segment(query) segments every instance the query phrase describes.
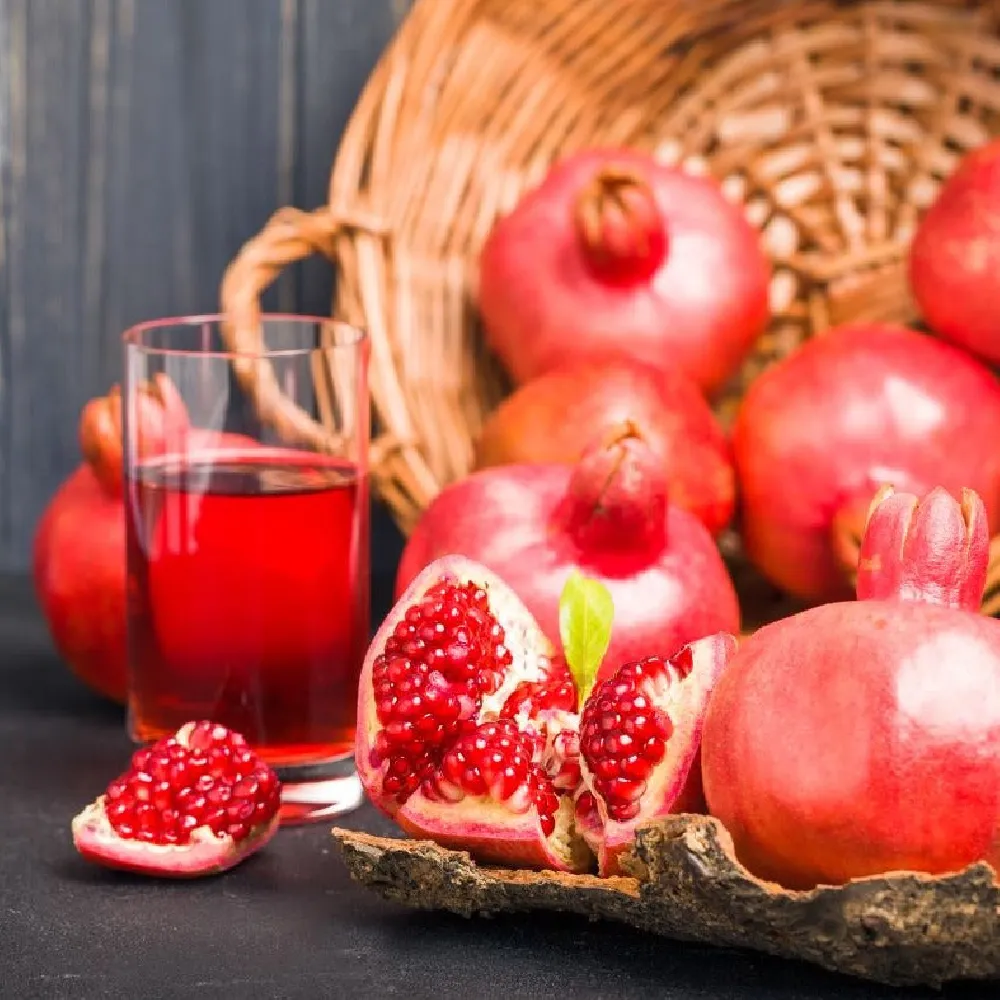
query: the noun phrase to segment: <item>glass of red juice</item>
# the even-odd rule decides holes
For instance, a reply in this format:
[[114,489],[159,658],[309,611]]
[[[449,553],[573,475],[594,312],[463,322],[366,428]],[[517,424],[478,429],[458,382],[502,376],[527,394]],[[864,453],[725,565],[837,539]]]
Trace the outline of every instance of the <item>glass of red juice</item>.
[[144,744],[172,733],[189,720],[210,719],[238,731],[278,772],[283,784],[282,821],[290,823],[326,818],[356,808],[363,796],[353,763],[358,681],[369,633],[369,540],[367,451],[369,438],[368,341],[364,332],[340,321],[265,314],[234,351],[222,316],[170,319],[138,325],[125,333],[124,414],[130,692],[129,727],[133,740]]

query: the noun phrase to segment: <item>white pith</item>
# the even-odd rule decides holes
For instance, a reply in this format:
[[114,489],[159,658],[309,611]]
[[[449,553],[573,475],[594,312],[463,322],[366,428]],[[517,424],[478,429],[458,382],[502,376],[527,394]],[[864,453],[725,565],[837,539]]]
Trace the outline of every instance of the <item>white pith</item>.
[[499,801],[489,796],[464,795],[443,809],[422,789],[418,789],[401,808],[396,818],[401,827],[415,837],[428,837],[443,846],[467,849],[492,862],[523,859],[520,849],[524,844],[537,846],[540,861],[547,866],[580,871],[589,869],[592,857],[585,843],[575,832],[572,796],[561,796],[554,818],[555,825],[552,835],[546,837],[541,828],[539,817],[530,800],[520,802],[512,809],[512,800]]
[[72,831],[75,837],[86,829],[98,839],[112,841],[121,844],[134,844],[142,849],[142,855],[159,854],[167,855],[182,852],[194,845],[211,843],[217,845],[234,844],[233,838],[226,834],[218,834],[207,825],[196,828],[190,832],[187,844],[158,844],[129,840],[118,835],[108,818],[106,812],[106,796],[101,795],[98,799],[91,803],[72,820]]

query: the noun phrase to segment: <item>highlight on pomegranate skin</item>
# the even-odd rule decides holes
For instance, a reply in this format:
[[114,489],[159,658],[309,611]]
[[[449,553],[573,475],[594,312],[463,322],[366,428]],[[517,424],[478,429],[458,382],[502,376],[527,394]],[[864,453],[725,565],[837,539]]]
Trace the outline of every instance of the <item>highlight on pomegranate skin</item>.
[[108,867],[166,877],[181,878],[223,872],[264,846],[273,836],[279,825],[280,784],[274,771],[251,750],[243,736],[208,720],[188,723],[174,735],[135,752],[128,769],[72,821],[73,844],[86,859]]

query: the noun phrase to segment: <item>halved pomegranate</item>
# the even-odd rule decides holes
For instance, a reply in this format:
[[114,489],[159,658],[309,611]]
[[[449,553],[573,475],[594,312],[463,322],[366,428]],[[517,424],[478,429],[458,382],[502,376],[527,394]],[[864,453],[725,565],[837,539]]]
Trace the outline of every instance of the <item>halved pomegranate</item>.
[[573,832],[573,794],[578,781],[576,693],[563,662],[553,657],[551,644],[514,592],[494,574],[472,561],[454,555],[435,561],[417,576],[381,626],[365,660],[360,680],[356,764],[369,798],[409,833],[468,850],[481,860],[526,867],[585,870],[593,863],[585,844]]
[[668,814],[705,811],[700,762],[701,730],[712,690],[736,649],[736,638],[722,632],[685,646],[671,660],[655,656],[622,665],[615,674],[598,685],[585,703],[580,721],[580,759],[584,788],[576,803],[580,832],[597,855],[601,874],[617,874],[619,857],[633,841],[636,827]]
[[482,862],[579,872],[590,868],[596,852],[602,874],[613,874],[637,824],[660,816],[702,806],[698,756],[702,721],[711,689],[735,648],[735,638],[724,634],[696,641],[669,660],[653,658],[622,666],[585,701],[582,720],[577,714],[578,692],[588,693],[611,639],[611,595],[599,582],[576,575],[567,582],[560,618],[569,664],[552,655],[552,646],[514,592],[485,566],[451,555],[433,563],[416,577],[376,635],[360,677],[356,764],[369,797],[409,834],[467,851]]
[[264,846],[272,838],[279,824],[280,784],[274,771],[250,749],[244,737],[210,721],[188,722],[174,735],[134,753],[129,769],[109,784],[107,791],[75,817],[71,826],[75,845],[85,859],[113,868],[167,877],[181,878],[223,872]]

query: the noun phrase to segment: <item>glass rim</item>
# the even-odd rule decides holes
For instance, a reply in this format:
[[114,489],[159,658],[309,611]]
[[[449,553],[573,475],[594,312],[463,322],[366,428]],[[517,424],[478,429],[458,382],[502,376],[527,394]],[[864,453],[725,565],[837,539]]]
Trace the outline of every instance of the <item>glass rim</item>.
[[350,339],[323,346],[266,349],[258,351],[204,350],[153,346],[142,343],[141,338],[146,332],[172,327],[193,327],[207,324],[220,325],[228,318],[221,313],[167,317],[139,322],[127,328],[122,335],[122,342],[126,349],[152,355],[228,359],[240,358],[265,359],[311,355],[316,352],[339,351],[366,347],[370,337],[364,328],[343,320],[304,314],[271,312],[260,314],[260,322],[265,328],[268,323],[288,323],[335,328],[342,331],[350,331]]

